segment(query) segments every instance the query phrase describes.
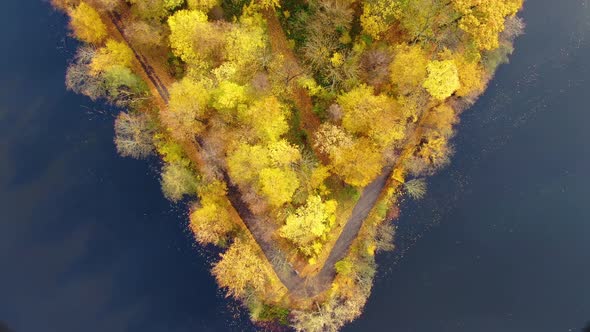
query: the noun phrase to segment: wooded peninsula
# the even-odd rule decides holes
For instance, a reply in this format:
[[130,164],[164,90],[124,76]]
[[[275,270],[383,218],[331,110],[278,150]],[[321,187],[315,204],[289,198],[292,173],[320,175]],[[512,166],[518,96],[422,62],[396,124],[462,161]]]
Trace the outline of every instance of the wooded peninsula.
[[453,151],[451,141],[460,113],[470,107],[484,91],[499,65],[508,62],[515,38],[524,32],[524,23],[517,15],[524,0],[54,0],[53,5],[67,14],[72,35],[81,42],[66,72],[66,87],[71,90],[120,109],[115,122],[115,145],[120,155],[143,159],[154,155],[161,164],[161,184],[164,195],[173,202],[189,202],[190,229],[199,245],[216,247],[222,252],[211,270],[221,288],[248,308],[252,320],[263,330],[336,331],[360,315],[369,296],[376,270],[375,253],[394,249],[395,220],[399,215],[398,204],[406,197],[421,199],[426,193],[425,178],[448,164]]

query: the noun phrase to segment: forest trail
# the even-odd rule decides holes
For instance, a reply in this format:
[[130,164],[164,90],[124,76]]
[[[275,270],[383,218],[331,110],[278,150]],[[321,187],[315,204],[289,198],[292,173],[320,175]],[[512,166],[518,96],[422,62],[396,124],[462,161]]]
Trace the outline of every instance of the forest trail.
[[[390,181],[396,181],[393,185],[398,187],[401,183],[394,180],[391,175],[396,168],[402,167],[404,157],[413,151],[416,139],[420,134],[420,122],[405,145],[404,151],[394,166],[386,166],[378,177],[365,187],[341,233],[319,273],[305,278],[300,277],[295,269],[286,263],[285,256],[273,241],[263,218],[255,216],[241,196],[239,188],[233,184],[226,171],[222,171],[224,179],[228,187],[228,199],[250,232],[278,277],[294,298],[311,298],[330,288],[336,274],[335,263],[344,258],[358,234],[364,221],[368,216]],[[157,101],[164,111],[169,99],[168,89],[159,75],[149,63],[149,59],[136,50],[125,36],[120,19],[116,14],[110,14],[109,19],[121,37],[133,51],[139,63],[142,70],[141,76],[145,79]],[[287,44],[282,28],[273,12],[269,25],[275,33],[280,30],[283,37],[274,36],[276,47],[286,49],[294,57]],[[186,142],[182,145],[192,161],[199,166],[204,165],[204,161],[200,156],[197,143]],[[304,95],[297,99],[311,112],[311,99],[305,90]],[[306,124],[310,130],[320,123]]]

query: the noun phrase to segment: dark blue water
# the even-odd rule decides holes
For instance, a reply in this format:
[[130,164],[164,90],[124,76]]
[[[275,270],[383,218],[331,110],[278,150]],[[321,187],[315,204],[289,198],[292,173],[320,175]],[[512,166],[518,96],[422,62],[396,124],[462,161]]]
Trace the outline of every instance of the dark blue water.
[[[518,40],[511,65],[502,67],[487,93],[464,117],[455,142],[457,153],[451,166],[429,181],[429,196],[419,203],[406,202],[400,222],[399,252],[379,256],[380,274],[363,316],[344,330],[351,331],[380,331],[541,332],[579,331],[590,317],[590,154],[589,108],[590,76],[590,9],[587,0],[529,0],[524,15],[528,24],[527,34]],[[155,161],[138,161],[117,157],[112,141],[115,111],[63,90],[64,70],[76,44],[66,37],[65,20],[42,1],[3,1],[0,64],[0,321],[16,331],[204,331],[251,330],[251,325],[219,291],[208,271],[212,255],[195,247],[186,228],[185,206],[171,206],[160,194]]]

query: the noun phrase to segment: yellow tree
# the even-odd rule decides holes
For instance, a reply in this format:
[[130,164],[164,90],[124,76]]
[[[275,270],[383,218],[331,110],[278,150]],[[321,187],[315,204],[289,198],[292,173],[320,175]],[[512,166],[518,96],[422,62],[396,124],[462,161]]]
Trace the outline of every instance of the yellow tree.
[[271,165],[271,160],[268,154],[268,150],[264,146],[258,145],[251,145],[243,143],[239,143],[236,148],[229,152],[226,160],[229,173],[234,180],[239,183],[247,183],[255,180],[261,170]]
[[452,126],[458,121],[457,116],[455,112],[452,107],[447,104],[443,104],[430,110],[425,116],[423,124],[424,127],[436,132],[440,135],[444,137],[449,138],[452,134]]
[[439,61],[435,60],[430,62],[427,67],[428,75],[422,86],[432,95],[432,96],[438,100],[444,100],[450,96],[461,87],[457,66],[453,60],[447,60]]
[[298,208],[295,212],[287,217],[285,225],[279,229],[279,235],[293,242],[304,255],[311,257],[318,255],[320,253],[327,234],[334,225],[336,218],[335,213],[338,203],[334,200],[323,202],[320,196],[314,195],[309,197],[305,205]]
[[226,187],[224,183],[219,181],[215,181],[199,189],[198,194],[200,199],[199,206],[194,208],[190,216],[190,227],[194,234],[197,241],[202,244],[217,244],[226,240],[226,236],[236,228],[232,220],[229,211],[230,207],[226,198]]
[[314,141],[314,145],[320,152],[325,153],[331,156],[337,154],[343,148],[349,147],[353,145],[353,137],[348,133],[340,127],[329,123],[323,123],[320,127],[315,134]]
[[405,128],[400,122],[400,112],[396,102],[392,99],[385,95],[375,95],[372,87],[361,85],[342,95],[338,98],[338,102],[341,106],[344,113],[342,124],[345,129],[351,133],[370,137],[378,145],[384,147],[392,143],[393,141],[403,139]]
[[249,288],[258,293],[264,292],[265,288],[271,284],[273,273],[260,256],[259,250],[246,240],[237,239],[225,253],[221,254],[221,260],[213,267],[212,272],[220,286],[228,289],[228,295],[239,297],[244,296]]
[[93,7],[84,2],[80,2],[80,4],[69,12],[69,15],[71,19],[70,24],[75,36],[82,41],[95,44],[101,43],[107,37],[107,32],[105,24],[103,23],[99,14]]
[[161,180],[162,189],[165,197],[173,201],[177,201],[181,199],[186,195],[192,195],[196,193],[199,180],[198,176],[187,166],[181,163],[166,163],[162,169]]
[[264,142],[275,142],[290,129],[286,119],[285,105],[281,104],[279,100],[274,96],[270,96],[256,101],[249,107],[238,113],[238,119],[243,123],[250,125],[258,138]]
[[217,88],[212,92],[212,105],[216,110],[220,111],[226,120],[231,121],[234,116],[240,111],[245,111],[247,107],[247,104],[250,98],[247,92],[246,86],[241,85],[228,81],[223,81],[219,83]]
[[457,91],[457,96],[463,97],[480,94],[484,90],[485,86],[484,70],[478,61],[470,61],[464,56],[458,55],[453,57],[458,69],[458,73],[461,86]]
[[353,186],[362,187],[370,183],[380,172],[383,166],[383,158],[380,152],[374,144],[365,138],[360,138],[355,143],[350,146],[339,149],[330,155],[333,166],[333,171],[337,174],[342,177],[345,182]]
[[360,21],[364,32],[373,38],[379,40],[382,34],[388,30],[391,25],[401,14],[401,7],[398,2],[387,0],[377,0],[375,1],[363,1],[363,12],[360,18]]
[[224,33],[219,27],[207,21],[207,15],[199,10],[179,10],[168,18],[168,24],[170,28],[170,45],[175,55],[179,56],[182,60],[191,65],[198,67],[208,67],[214,60],[217,61],[223,48]]
[[474,42],[479,49],[484,50],[491,50],[496,49],[499,45],[498,35],[504,30],[505,17],[516,14],[523,4],[523,0],[452,0],[453,7],[460,15],[458,22],[460,28],[472,37]]
[[268,201],[272,206],[279,207],[291,201],[296,190],[299,188],[300,184],[296,173],[292,170],[288,168],[282,168],[272,167],[261,170],[259,177],[260,192],[268,199]]
[[123,42],[118,42],[112,39],[108,39],[104,47],[100,48],[90,64],[91,73],[95,75],[101,72],[103,72],[114,66],[120,66],[130,68],[134,59],[134,55],[131,49]]
[[252,145],[241,143],[232,151],[228,154],[227,161],[228,170],[232,178],[237,182],[241,184],[248,184],[253,185],[258,192],[266,197],[271,204],[276,207],[291,201],[293,194],[300,185],[297,175],[291,168],[292,164],[298,161],[301,157],[299,150],[284,140],[282,140],[266,145]]
[[449,157],[452,151],[448,143],[448,139],[433,131],[427,133],[424,137],[425,142],[421,145],[418,153],[418,157],[422,158],[431,168],[436,169],[444,165],[449,162]]
[[219,5],[220,1],[218,0],[187,0],[187,5],[189,9],[195,10],[199,10],[203,12],[207,12],[214,7],[218,5]]
[[225,53],[227,57],[227,61],[231,62],[236,70],[235,79],[240,80],[249,80],[254,73],[258,71],[267,44],[265,28],[264,27],[265,23],[260,14],[243,14],[238,24],[232,25],[225,37]]
[[267,147],[268,154],[273,164],[282,167],[289,167],[293,164],[297,162],[301,159],[301,154],[298,148],[292,145],[288,142],[283,139],[276,142],[270,143]]
[[391,82],[397,86],[400,93],[404,95],[409,94],[418,88],[420,88],[426,77],[427,73],[428,58],[426,53],[419,44],[407,45],[403,44],[395,48],[395,56],[390,66],[391,76]]
[[163,113],[163,118],[167,127],[177,138],[186,139],[190,139],[201,132],[204,127],[202,123],[204,119],[210,97],[209,91],[204,83],[195,81],[185,77],[180,81],[173,84],[170,88],[170,92],[169,111]]

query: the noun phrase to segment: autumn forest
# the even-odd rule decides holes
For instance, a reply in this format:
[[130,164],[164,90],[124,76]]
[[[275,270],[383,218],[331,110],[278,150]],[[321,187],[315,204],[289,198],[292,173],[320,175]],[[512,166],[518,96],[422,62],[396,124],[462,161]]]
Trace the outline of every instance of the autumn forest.
[[336,331],[360,315],[370,294],[377,266],[375,252],[394,250],[395,221],[402,199],[421,199],[427,191],[426,178],[447,165],[453,154],[452,138],[461,113],[469,108],[485,90],[499,65],[508,62],[515,38],[524,32],[524,22],[517,16],[524,0],[52,0],[54,7],[68,15],[72,36],[81,42],[67,70],[65,82],[68,89],[117,107],[114,142],[119,155],[136,158],[154,158],[161,166],[161,185],[164,196],[174,202],[189,202],[189,228],[201,246],[215,246],[222,252],[210,269],[220,287],[246,307],[252,319],[262,330]]

